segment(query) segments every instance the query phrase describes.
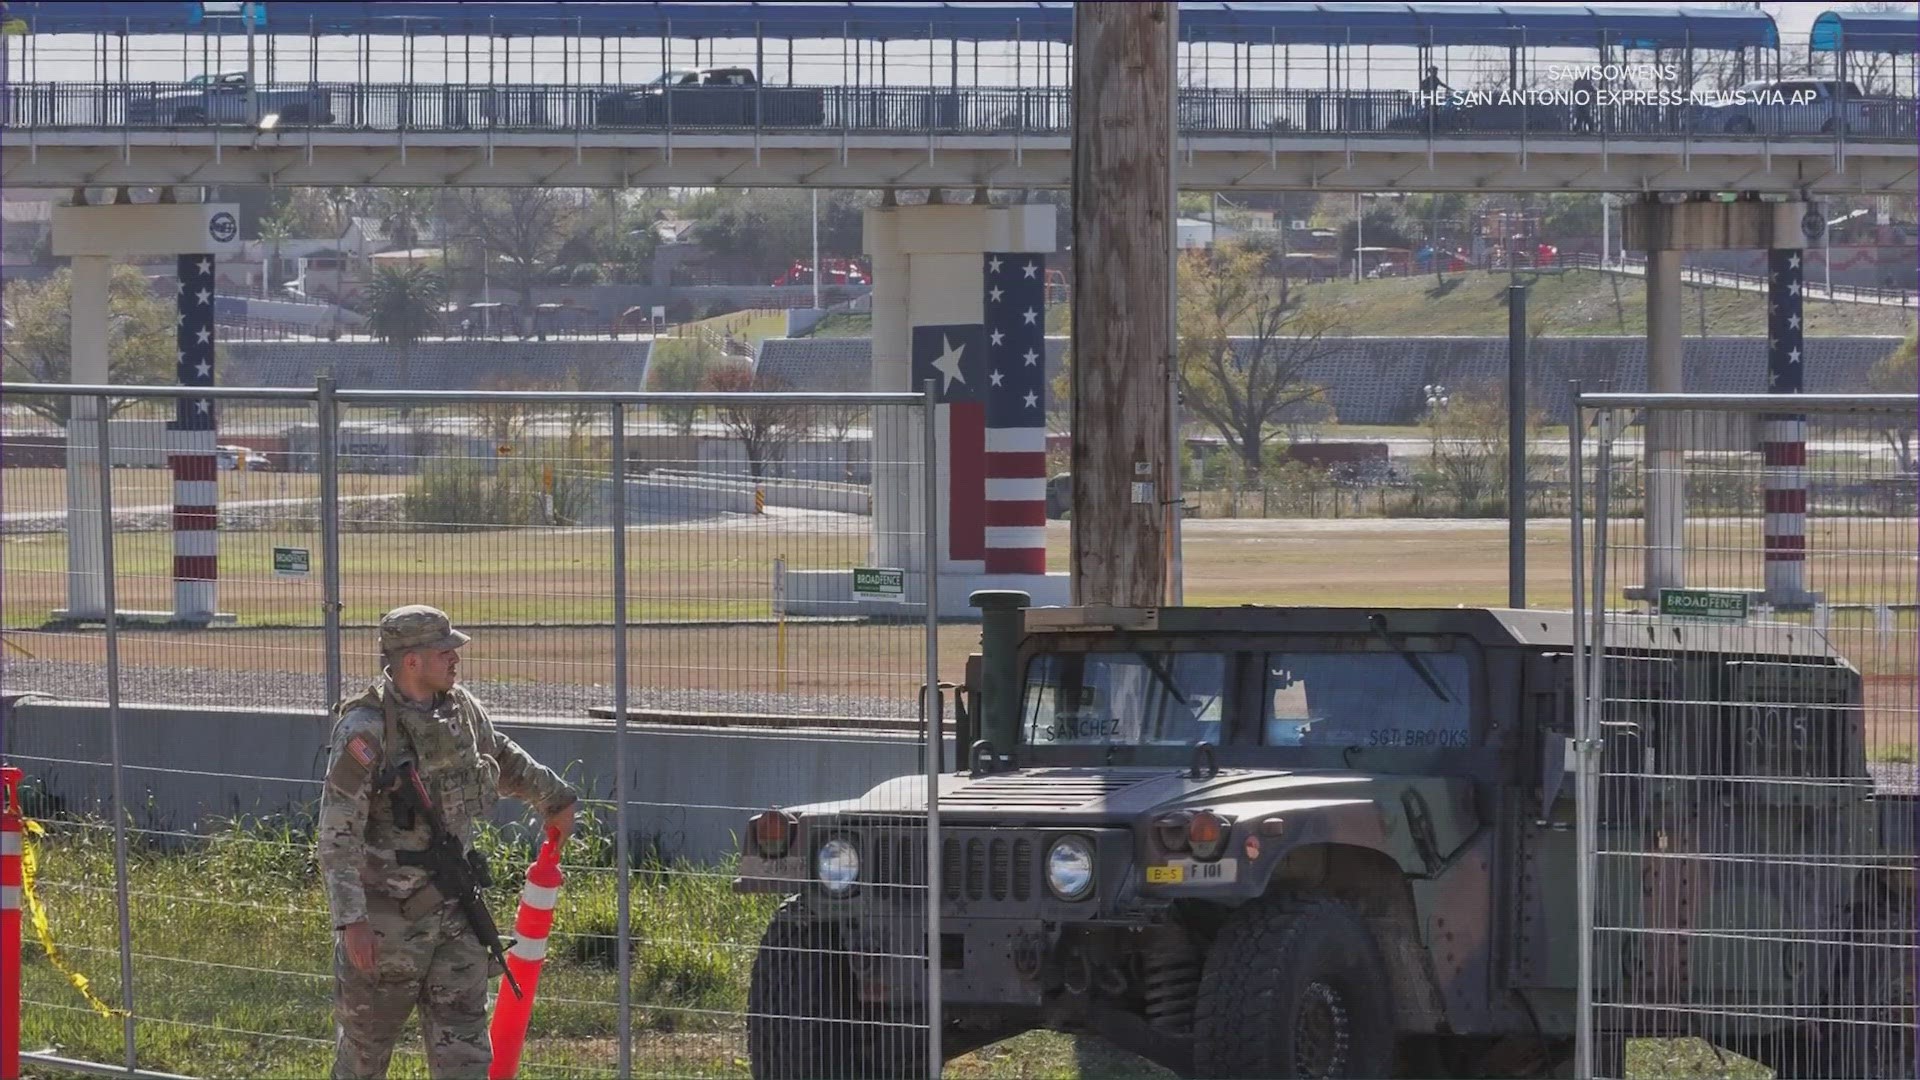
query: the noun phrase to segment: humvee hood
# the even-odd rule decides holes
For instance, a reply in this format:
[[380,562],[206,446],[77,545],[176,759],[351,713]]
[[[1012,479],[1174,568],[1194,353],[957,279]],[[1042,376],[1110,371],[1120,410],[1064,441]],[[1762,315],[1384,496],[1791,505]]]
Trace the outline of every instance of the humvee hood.
[[[942,775],[940,779],[940,812],[944,821],[961,821],[977,818],[1006,826],[1039,821],[1118,822],[1152,810],[1227,804],[1309,803],[1323,806],[1367,802],[1380,796],[1380,783],[1403,787],[1409,778],[1333,770],[1220,769],[1217,774],[1193,779],[1184,766],[1114,768],[1034,768],[978,776]],[[861,798],[789,808],[799,814],[920,814],[925,812],[925,777],[899,777],[877,786]]]

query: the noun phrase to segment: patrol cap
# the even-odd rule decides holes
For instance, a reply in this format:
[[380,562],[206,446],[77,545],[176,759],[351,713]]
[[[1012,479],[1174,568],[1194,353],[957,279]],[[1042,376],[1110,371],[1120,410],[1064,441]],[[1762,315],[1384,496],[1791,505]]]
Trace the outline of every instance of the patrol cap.
[[458,648],[471,640],[469,636],[454,629],[447,614],[434,607],[415,604],[396,608],[383,615],[380,624],[380,648],[383,653],[402,649],[423,647],[437,649]]

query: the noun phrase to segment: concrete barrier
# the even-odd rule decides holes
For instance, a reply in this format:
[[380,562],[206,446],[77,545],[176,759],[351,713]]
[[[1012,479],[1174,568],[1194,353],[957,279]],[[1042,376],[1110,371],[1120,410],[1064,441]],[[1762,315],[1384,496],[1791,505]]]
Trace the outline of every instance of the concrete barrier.
[[[722,728],[632,722],[627,747],[630,835],[636,854],[706,863],[730,856],[745,820],[760,808],[858,796],[884,780],[921,769],[918,737],[896,731]],[[131,824],[141,830],[203,834],[234,818],[309,817],[317,807],[330,730],[327,716],[319,711],[126,705],[120,710],[124,783]],[[41,817],[104,812],[110,794],[106,705],[27,696],[0,700],[0,756],[25,770],[31,795],[28,814]],[[496,716],[496,726],[540,761],[561,772],[591,798],[609,798],[614,780],[612,721]],[[528,811],[516,801],[503,800],[494,817],[500,824],[527,819]],[[610,822],[610,805],[595,810]],[[953,763],[951,740],[944,751]]]

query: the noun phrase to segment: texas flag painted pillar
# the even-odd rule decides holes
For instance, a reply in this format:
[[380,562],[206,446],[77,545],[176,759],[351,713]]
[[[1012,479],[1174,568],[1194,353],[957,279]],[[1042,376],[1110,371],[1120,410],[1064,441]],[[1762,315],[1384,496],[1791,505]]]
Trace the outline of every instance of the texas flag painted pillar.
[[[1762,415],[1760,436],[1764,473],[1764,575],[1766,600],[1776,606],[1803,606],[1810,602],[1805,579],[1807,544],[1806,417],[1795,412]],[[1789,395],[1805,392],[1804,259],[1801,249],[1769,249],[1768,330],[1768,392]]]
[[[204,624],[215,619],[218,560],[217,532],[218,514],[215,406],[211,398],[177,398],[175,418],[168,424],[168,459],[173,478],[174,600],[173,621]],[[178,256],[177,378],[180,386],[211,387],[214,383],[214,258],[210,253]]]

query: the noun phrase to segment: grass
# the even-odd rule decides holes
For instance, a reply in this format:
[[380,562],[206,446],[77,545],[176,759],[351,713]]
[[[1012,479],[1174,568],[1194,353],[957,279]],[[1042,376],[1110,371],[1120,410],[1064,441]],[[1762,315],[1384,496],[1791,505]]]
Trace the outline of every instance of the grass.
[[[331,1061],[331,929],[307,834],[282,824],[243,822],[164,850],[135,838],[129,862],[139,1064],[145,1068],[205,1076],[303,1077],[324,1075]],[[742,1012],[755,947],[777,900],[769,896],[735,896],[728,886],[730,868],[648,865],[635,872],[632,886],[634,1071],[641,1076],[743,1077],[747,1075]],[[571,851],[520,1076],[557,1078],[611,1070],[616,1060],[615,880],[604,836],[589,830]],[[65,958],[110,1006],[120,1003],[111,833],[100,821],[57,822],[41,844],[37,889]],[[953,1061],[946,1074],[964,1080],[1078,1080],[1083,1077],[1161,1079],[1172,1074],[1096,1040],[1033,1031]],[[92,1061],[121,1061],[121,1022],[91,1012],[38,946],[28,945],[23,971],[23,1046]],[[1628,1076],[1765,1080],[1766,1070],[1693,1040],[1637,1040],[1629,1047]],[[501,873],[488,901],[498,919],[515,908],[518,872],[532,851],[491,829],[479,841]],[[404,1079],[425,1076],[417,1016],[402,1035],[392,1075]]]
[[[1432,276],[1293,285],[1303,305],[1338,316],[1343,334],[1362,336],[1503,336],[1507,333],[1506,273],[1475,272],[1452,275],[1438,289]],[[1617,277],[1619,301],[1615,302],[1614,275],[1578,270],[1541,276],[1531,285],[1528,314],[1533,331],[1550,337],[1645,335],[1645,281],[1631,277]],[[1690,336],[1700,333],[1699,303],[1706,303],[1706,333],[1710,336],[1759,336],[1765,331],[1765,295],[1722,288],[1686,289],[1682,304],[1684,331]],[[1807,335],[1906,335],[1915,331],[1915,309],[1808,300],[1805,309]],[[811,332],[818,337],[870,336],[871,317],[862,313],[835,313]],[[1049,307],[1048,333],[1067,333],[1071,321],[1067,304]]]

